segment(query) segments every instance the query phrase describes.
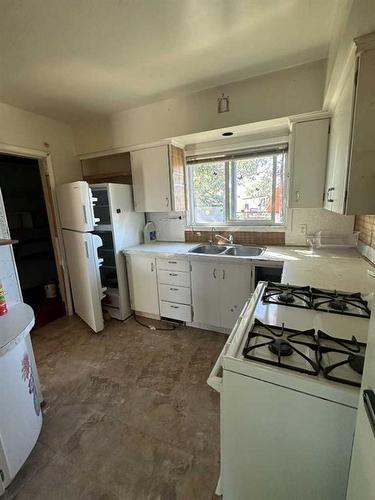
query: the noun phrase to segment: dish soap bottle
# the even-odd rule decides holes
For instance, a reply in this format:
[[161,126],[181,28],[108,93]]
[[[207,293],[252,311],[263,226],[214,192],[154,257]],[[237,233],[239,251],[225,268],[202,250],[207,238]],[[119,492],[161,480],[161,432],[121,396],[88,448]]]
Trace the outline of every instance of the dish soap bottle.
[[148,221],[145,226],[143,231],[144,233],[144,243],[146,244],[156,240],[156,229],[154,224],[152,221]]

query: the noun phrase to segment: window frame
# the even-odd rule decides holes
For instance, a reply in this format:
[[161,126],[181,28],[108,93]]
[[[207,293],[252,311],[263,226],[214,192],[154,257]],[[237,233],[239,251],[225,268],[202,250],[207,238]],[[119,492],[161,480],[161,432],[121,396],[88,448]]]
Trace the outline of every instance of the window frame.
[[[188,226],[193,227],[231,227],[235,226],[252,227],[261,227],[265,226],[269,227],[282,228],[287,226],[287,209],[288,161],[288,150],[287,146],[273,145],[266,148],[251,150],[248,155],[232,153],[230,155],[224,154],[220,154],[210,157],[201,158],[201,163],[217,161],[223,161],[225,165],[225,189],[224,200],[225,222],[197,222],[194,218],[194,197],[192,167],[199,161],[189,162],[187,158],[186,170],[187,176],[188,205],[187,216]],[[265,219],[251,220],[242,220],[234,219],[232,210],[235,204],[234,197],[235,190],[230,188],[230,181],[233,182],[233,171],[235,170],[230,168],[230,163],[237,160],[255,156],[268,155],[273,154],[272,202],[272,215],[270,220]],[[282,187],[283,192],[282,203],[283,222],[279,223],[275,222],[276,176],[277,160],[276,158],[277,154],[284,154],[284,169]]]

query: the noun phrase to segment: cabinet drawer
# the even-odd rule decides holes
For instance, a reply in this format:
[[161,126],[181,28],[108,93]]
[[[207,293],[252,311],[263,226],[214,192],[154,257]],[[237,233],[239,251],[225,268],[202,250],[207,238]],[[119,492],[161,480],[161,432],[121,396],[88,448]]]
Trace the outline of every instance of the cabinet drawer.
[[173,270],[186,272],[190,272],[190,264],[188,260],[177,259],[173,258],[157,258],[157,268],[163,270]]
[[191,322],[192,318],[191,305],[186,305],[178,304],[162,301],[160,301],[160,316],[168,318],[187,322]]
[[162,270],[158,270],[158,280],[160,284],[168,284],[186,287],[190,287],[190,272],[172,271]]
[[161,301],[165,301],[178,303],[183,304],[191,304],[191,292],[190,288],[182,287],[171,285],[159,284],[159,297]]

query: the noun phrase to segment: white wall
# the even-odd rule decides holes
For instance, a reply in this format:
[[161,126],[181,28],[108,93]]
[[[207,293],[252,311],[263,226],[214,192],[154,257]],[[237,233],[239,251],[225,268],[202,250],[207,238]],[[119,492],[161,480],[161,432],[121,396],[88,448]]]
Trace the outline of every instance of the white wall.
[[[81,179],[80,161],[75,156],[75,151],[72,130],[69,126],[60,122],[1,103],[0,104],[0,143],[41,150],[50,151],[52,160],[56,183],[57,184]],[[50,147],[46,147],[44,143],[48,143]]]
[[338,3],[338,9],[336,19],[336,25],[329,52],[327,71],[325,94],[325,107],[329,108],[334,104],[335,94],[346,61],[353,45],[353,38],[375,31],[375,0],[340,0]]
[[[310,63],[209,89],[181,97],[164,100],[148,105],[120,112],[96,122],[90,121],[75,125],[74,132],[77,152],[81,154],[121,147],[128,147],[183,135],[272,119],[322,109],[325,77],[326,61],[317,61]],[[221,114],[217,114],[217,98],[223,93],[230,96],[230,112]]]
[[336,233],[349,233],[353,232],[354,222],[354,216],[345,216],[333,213],[326,210],[317,208],[318,209],[290,209],[288,212],[288,222],[285,234],[285,241],[287,245],[306,245],[306,236],[300,233],[300,226],[305,223],[307,227],[307,234],[312,234],[320,230],[329,231]]

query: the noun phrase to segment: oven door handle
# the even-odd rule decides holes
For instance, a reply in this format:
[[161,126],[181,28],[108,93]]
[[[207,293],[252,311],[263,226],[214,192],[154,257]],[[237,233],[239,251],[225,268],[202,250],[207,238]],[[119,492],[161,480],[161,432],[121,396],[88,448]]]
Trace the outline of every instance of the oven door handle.
[[220,393],[222,385],[222,378],[219,374],[222,367],[222,359],[228,350],[232,340],[238,329],[240,325],[242,320],[242,316],[240,316],[237,321],[230,334],[219,356],[216,361],[210,374],[207,380],[207,384]]
[[255,291],[246,302],[219,356],[207,380],[207,384],[218,392],[221,392],[222,384],[222,377],[218,375],[223,367],[222,359],[231,347],[231,345],[237,333],[242,335],[248,327],[253,317],[257,303],[263,293],[266,284],[259,283]]
[[366,412],[373,432],[375,437],[375,394],[373,390],[364,390],[363,393],[363,399]]

